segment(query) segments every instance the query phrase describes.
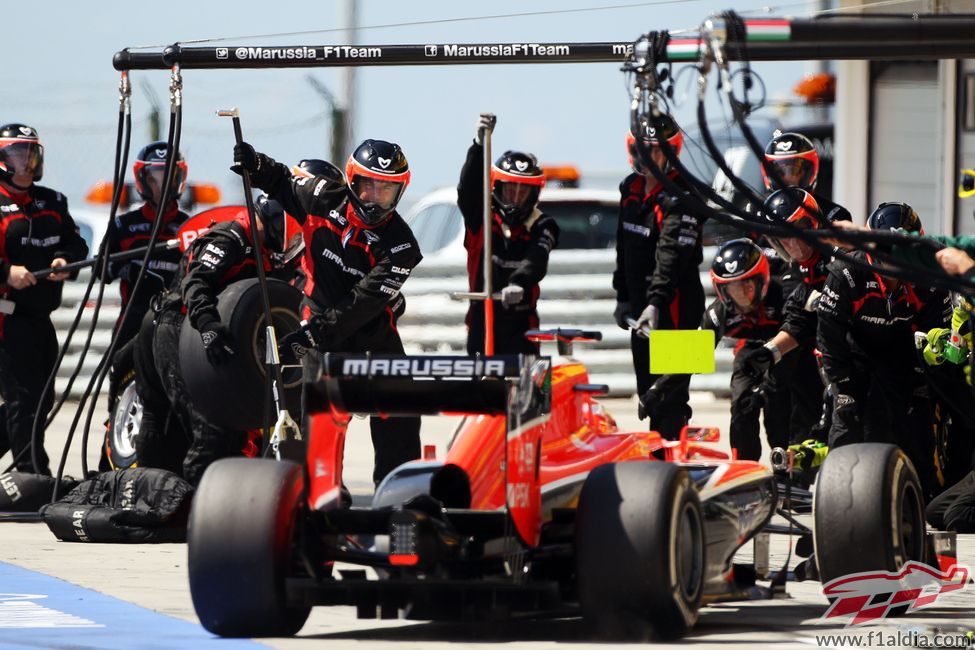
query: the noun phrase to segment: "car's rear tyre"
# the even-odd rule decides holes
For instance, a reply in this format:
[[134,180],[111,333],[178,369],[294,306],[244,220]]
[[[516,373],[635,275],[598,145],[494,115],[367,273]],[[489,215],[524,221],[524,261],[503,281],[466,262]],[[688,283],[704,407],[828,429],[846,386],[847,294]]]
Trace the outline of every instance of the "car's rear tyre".
[[813,503],[815,555],[823,583],[849,574],[874,570],[897,571],[909,560],[924,561],[925,527],[922,491],[916,472],[906,455],[894,444],[860,443],[831,450],[818,473]]
[[685,471],[673,464],[635,461],[599,466],[590,473],[583,486],[576,515],[575,548],[579,599],[585,616],[593,622],[601,632],[614,637],[676,639],[687,633],[696,622],[704,585],[705,561],[704,529],[699,497]]
[[205,473],[195,496],[190,516],[188,535],[188,561],[191,595],[195,610],[204,628],[217,635],[231,637],[291,636],[299,631],[309,615],[310,607],[290,607],[286,605],[285,580],[292,572],[295,562],[294,550],[303,518],[303,475],[301,466],[290,462],[265,459],[223,459],[212,464]]

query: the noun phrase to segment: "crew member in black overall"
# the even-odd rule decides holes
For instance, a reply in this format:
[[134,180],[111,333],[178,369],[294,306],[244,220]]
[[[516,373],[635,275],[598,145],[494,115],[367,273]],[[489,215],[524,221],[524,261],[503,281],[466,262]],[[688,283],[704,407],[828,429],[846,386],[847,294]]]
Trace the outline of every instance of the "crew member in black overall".
[[[636,135],[629,131],[627,141],[633,172],[620,185],[621,198],[617,237],[617,257],[613,280],[617,301],[614,317],[620,328],[629,329],[627,319],[637,319],[638,329],[696,329],[701,322],[704,311],[704,293],[698,269],[703,258],[702,245],[703,218],[687,212],[680,203],[650,172],[653,163],[666,172],[671,181],[682,187],[683,183],[676,171],[670,169],[659,143],[664,138],[678,154],[684,138],[676,122],[669,115],[661,115],[659,129],[645,117],[641,123],[639,136],[654,161],[644,160],[636,146]],[[649,412],[650,427],[669,439],[676,439],[691,415],[686,388],[667,392],[663,399],[655,400]],[[631,334],[631,344],[638,394],[643,397],[661,375],[650,375],[649,340],[635,329]]]
[[[914,332],[945,326],[951,320],[950,294],[941,290],[918,287],[883,274],[883,264],[875,261],[869,253],[859,251],[851,254],[875,267],[873,271],[841,261],[832,262],[818,306],[817,346],[821,353],[824,371],[831,384],[834,404],[829,443],[830,449],[858,442],[885,442],[899,445],[912,460],[929,499],[937,488],[933,457],[932,414],[927,382],[915,351]],[[923,233],[920,219],[911,207],[902,203],[883,203],[873,212],[866,224],[873,230],[902,229],[910,233]]]
[[[138,152],[133,168],[136,190],[144,202],[140,207],[118,216],[109,224],[106,234],[108,241],[106,251],[108,255],[148,245],[153,224],[159,211],[158,204],[162,194],[168,144],[162,140],[147,145]],[[109,262],[107,271],[109,280],[120,280],[121,307],[123,311],[132,303],[129,315],[116,334],[118,350],[135,336],[146,313],[152,296],[168,288],[176,274],[182,254],[177,247],[152,253],[137,294],[132,294],[132,286],[141,268],[141,258],[114,262]],[[175,175],[169,193],[169,203],[163,214],[157,242],[167,242],[177,238],[179,229],[189,217],[179,208],[178,201],[185,188],[187,176],[187,165],[181,154],[177,153]]]
[[[107,274],[109,281],[118,279],[120,283],[121,311],[115,334],[117,341],[109,378],[108,404],[110,412],[114,411],[120,385],[134,369],[135,339],[150,308],[150,301],[153,296],[166,290],[174,280],[182,253],[177,247],[152,253],[137,294],[132,289],[142,264],[141,258],[108,263]],[[106,254],[109,255],[148,245],[162,195],[168,145],[165,141],[157,141],[148,144],[138,152],[133,169],[136,190],[144,201],[142,206],[118,216],[110,222],[105,236],[107,240]],[[187,176],[187,163],[178,152],[174,178],[169,191],[170,202],[163,214],[157,242],[166,242],[177,238],[179,229],[189,216],[179,209],[178,200],[185,188]],[[99,468],[105,472],[111,467],[104,446]],[[130,303],[131,308],[123,324],[120,317]],[[97,266],[93,272],[100,275],[100,270]]]
[[[784,300],[780,285],[771,281],[768,259],[760,247],[748,239],[736,239],[723,243],[712,264],[710,274],[717,298],[707,307],[700,328],[714,331],[716,346],[723,338],[737,340],[731,380],[731,403],[730,442],[740,459],[759,460],[761,456],[759,417],[763,409],[766,435],[771,448],[787,445],[790,410],[787,384],[775,370],[769,373],[760,396],[754,389],[749,371],[742,362],[742,352],[761,345],[778,331],[784,320]],[[657,381],[641,400],[641,409],[647,411],[668,391],[678,387],[687,390],[691,375],[666,375]]]
[[[410,180],[409,164],[399,145],[371,138],[358,146],[347,161],[345,178],[333,165],[327,172],[293,176],[288,168],[244,143],[234,148],[235,171],[248,170],[254,185],[282,204],[286,212],[302,224],[305,249],[301,264],[304,277],[303,326],[280,341],[282,349],[300,353],[307,383],[316,381],[321,377],[320,355],[300,352],[309,349],[324,352],[373,352],[383,354],[405,353],[395,323],[406,307],[400,289],[422,257],[412,232],[395,209]],[[420,457],[420,417],[372,418],[370,423],[375,454],[374,481],[377,485],[394,467]]]
[[788,187],[798,187],[812,194],[821,213],[821,220],[825,223],[832,223],[838,221],[852,221],[852,216],[846,208],[834,202],[823,193],[816,191],[819,173],[820,159],[813,143],[805,136],[799,133],[788,132],[776,134],[766,147],[764,154],[767,165],[777,171],[779,180],[769,175],[764,165],[760,168],[766,189],[771,192]]
[[[810,193],[816,201],[822,223],[852,222],[852,217],[847,209],[834,202],[823,192],[817,190],[821,160],[813,142],[800,133],[788,132],[784,133],[776,132],[766,147],[764,154],[766,164],[760,168],[766,189],[769,193],[787,187],[798,187]],[[800,350],[784,356],[776,366],[776,375],[784,379],[791,390],[786,394],[779,394],[776,398],[788,400],[793,412],[791,420],[792,442],[822,436],[829,425],[831,404],[823,405],[818,396],[823,383],[819,363],[815,353],[813,338],[805,339]],[[780,255],[772,263],[773,282],[781,283],[786,298],[800,285],[807,284],[808,275],[796,262]],[[766,171],[767,167],[777,172],[771,175]]]
[[[792,411],[789,428],[789,442],[795,442],[821,435],[818,426],[824,414],[823,398],[824,384],[813,356],[816,338],[817,318],[816,308],[832,256],[824,255],[801,239],[790,237],[770,240],[781,258],[791,261],[791,273],[797,279],[785,302],[785,319],[779,331],[763,345],[741,352],[741,363],[751,371],[753,391],[760,392],[774,366],[779,377],[787,377]],[[790,224],[800,229],[814,229],[822,227],[822,212],[812,194],[798,187],[786,187],[772,193],[765,202],[761,211],[767,220],[776,224]],[[777,365],[785,363],[785,367],[780,370]],[[785,291],[789,285],[783,281]]]
[[31,443],[33,423],[38,409],[46,415],[53,402],[53,388],[41,395],[56,362],[59,346],[50,314],[61,305],[63,281],[71,276],[67,273],[54,273],[39,281],[32,273],[82,260],[87,256],[88,247],[69,213],[66,198],[58,192],[36,184],[43,176],[43,148],[36,130],[26,125],[14,123],[0,126],[0,278],[4,279],[0,291],[0,394],[4,402],[0,408],[0,458],[10,450],[16,470],[50,475],[49,460],[44,448],[44,415],[41,419],[35,446],[37,466],[32,462]]
[[[538,208],[539,195],[546,177],[532,154],[506,150],[493,164],[490,172],[492,215],[491,237],[493,262],[491,271],[493,287],[502,296],[494,311],[494,350],[496,354],[538,354],[538,345],[525,339],[525,332],[539,327],[537,307],[540,281],[546,276],[550,251],[558,245],[560,231],[555,219],[544,214]],[[483,130],[492,131],[496,122],[495,115],[482,114],[478,123],[475,140],[468,150],[458,185],[458,204],[465,223],[464,244],[468,254],[469,289],[473,292],[483,291],[484,280],[483,257],[483,144],[478,140]],[[471,355],[485,352],[484,301],[471,301],[466,317],[468,330],[467,351]]]
[[[197,486],[207,467],[217,459],[241,455],[247,432],[228,430],[213,424],[197,411],[187,392],[180,368],[179,345],[181,327],[192,327],[200,333],[208,361],[215,365],[226,363],[238,350],[239,345],[217,311],[217,299],[222,290],[236,281],[256,277],[257,270],[253,252],[254,238],[248,216],[242,215],[235,220],[219,223],[194,241],[182,258],[173,286],[154,300],[155,317],[150,330],[143,328],[139,337],[153,341],[149,349],[140,343],[135,349],[138,389],[143,402],[142,428],[136,442],[141,464],[178,471],[181,463],[183,478]],[[285,240],[285,216],[282,209],[260,196],[256,203],[258,231],[261,236],[264,268],[268,276],[293,281],[296,272],[292,265],[278,262],[289,257],[280,253],[295,243]],[[192,441],[182,441],[178,434],[164,432],[170,412],[177,419],[181,429],[192,436]]]

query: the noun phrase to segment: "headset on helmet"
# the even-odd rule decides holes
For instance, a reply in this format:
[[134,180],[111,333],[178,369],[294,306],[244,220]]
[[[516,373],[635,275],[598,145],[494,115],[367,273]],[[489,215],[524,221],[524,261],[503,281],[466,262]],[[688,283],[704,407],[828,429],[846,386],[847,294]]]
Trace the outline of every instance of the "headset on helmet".
[[[786,186],[797,186],[811,193],[815,188],[819,169],[819,156],[813,143],[804,135],[792,132],[777,134],[767,145],[764,155],[767,164],[778,171],[778,175]],[[768,175],[765,165],[761,165],[761,171],[766,189],[775,190],[782,189],[778,181]]]
[[[346,167],[346,176],[350,190],[350,200],[357,225],[364,228],[372,228],[380,225],[387,220],[394,210],[410,181],[410,172],[407,160],[399,145],[381,140],[367,139],[357,147],[348,160]],[[383,200],[364,200],[360,195],[367,192],[384,192],[389,195]]]
[[[734,304],[741,308],[750,310],[756,307],[766,296],[770,280],[769,262],[760,247],[750,240],[742,238],[725,242],[720,248],[711,266],[710,274],[713,286],[720,301],[726,305]],[[741,305],[734,301],[729,292],[730,284],[752,279],[756,284],[753,300],[749,305]]]
[[872,230],[892,230],[901,229],[914,234],[924,235],[924,231],[920,218],[912,207],[906,203],[896,202],[884,202],[879,205],[868,218],[867,227]]
[[[168,148],[168,143],[164,141],[155,141],[147,145],[140,150],[133,165],[133,172],[136,189],[144,201],[155,203],[152,193],[148,185],[148,178],[150,173],[163,173],[166,167]],[[185,188],[188,170],[187,165],[181,154],[177,151],[176,166],[169,199],[176,200],[181,196]]]
[[43,175],[43,148],[36,129],[26,125],[17,123],[13,123],[0,126],[0,180],[8,183],[21,190],[28,190],[30,185],[23,187],[13,184],[13,176],[18,173],[31,173],[33,182],[39,182]]
[[492,166],[490,174],[491,189],[494,208],[500,216],[502,221],[510,226],[516,226],[529,217],[537,204],[541,188],[545,185],[545,176],[534,155],[510,150],[503,153]]
[[[777,224],[788,224],[801,229],[816,229],[821,227],[821,215],[819,207],[812,194],[798,187],[788,187],[776,191],[769,195],[763,204],[762,211],[768,221]],[[783,259],[790,260],[795,258],[787,252],[778,238],[770,237],[770,242],[775,249]],[[805,244],[811,256],[815,249]],[[801,263],[806,259],[797,259]]]
[[[683,135],[675,120],[669,114],[662,114],[655,118],[644,115],[639,118],[639,130],[641,141],[649,147],[660,146],[661,139],[665,139],[674,150],[675,154],[679,155],[682,149]],[[631,126],[626,139],[630,165],[637,173],[649,173],[653,162],[646,159],[647,151],[642,156],[636,146],[636,137]]]

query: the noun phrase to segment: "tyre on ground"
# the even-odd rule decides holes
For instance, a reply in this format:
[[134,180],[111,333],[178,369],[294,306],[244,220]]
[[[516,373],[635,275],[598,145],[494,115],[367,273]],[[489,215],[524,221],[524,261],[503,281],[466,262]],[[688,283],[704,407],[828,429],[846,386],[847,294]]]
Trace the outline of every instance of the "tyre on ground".
[[581,491],[575,523],[575,551],[579,598],[584,616],[595,624],[600,633],[614,637],[673,640],[684,636],[696,622],[704,584],[705,560],[704,528],[699,497],[686,471],[670,463],[633,461],[599,466],[589,474]]
[[857,443],[830,450],[817,476],[813,503],[815,555],[823,584],[835,578],[866,571],[897,571],[910,560],[925,561],[925,527],[922,491],[918,477],[907,455],[895,445],[874,443]]
[[293,636],[302,628],[310,612],[310,606],[288,606],[284,583],[298,565],[296,550],[303,520],[303,472],[300,465],[285,461],[234,458],[216,461],[206,471],[195,496],[190,516],[187,541],[190,588],[194,608],[204,628],[217,635],[228,637]]

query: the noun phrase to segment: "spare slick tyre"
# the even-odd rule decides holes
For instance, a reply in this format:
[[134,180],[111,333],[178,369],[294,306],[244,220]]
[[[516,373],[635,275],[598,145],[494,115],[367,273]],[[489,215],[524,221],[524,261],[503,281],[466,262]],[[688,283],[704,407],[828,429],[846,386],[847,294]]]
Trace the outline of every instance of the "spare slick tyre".
[[[264,420],[266,399],[265,322],[260,287],[256,277],[232,283],[218,295],[218,310],[221,320],[232,332],[235,353],[228,363],[213,366],[207,358],[199,333],[186,318],[181,328],[179,350],[181,372],[188,394],[198,412],[214,425],[235,430],[248,430],[273,425],[277,417],[272,405],[269,421]],[[296,288],[282,281],[268,278],[268,290],[277,341],[299,327],[301,294]],[[300,412],[301,367],[282,367],[286,405],[293,416]]]

